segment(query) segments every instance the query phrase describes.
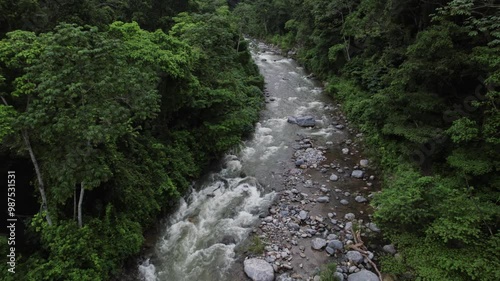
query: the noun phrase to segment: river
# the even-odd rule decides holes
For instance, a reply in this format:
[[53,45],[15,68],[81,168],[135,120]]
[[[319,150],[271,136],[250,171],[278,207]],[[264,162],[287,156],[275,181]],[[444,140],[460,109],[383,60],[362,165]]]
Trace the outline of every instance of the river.
[[[313,79],[292,59],[279,55],[264,43],[254,43],[252,55],[266,81],[266,106],[263,110],[252,137],[244,142],[240,148],[226,155],[220,170],[207,174],[198,181],[189,196],[181,202],[178,210],[171,215],[157,239],[151,258],[144,261],[139,265],[139,280],[154,281],[186,281],[201,280],[206,281],[235,280],[232,268],[239,257],[235,250],[249,235],[261,216],[265,215],[277,192],[281,192],[284,172],[295,166],[292,159],[298,136],[309,136],[315,140],[315,145],[326,145],[339,142],[346,137],[343,132],[336,129],[332,123],[335,107],[331,98],[322,91],[321,84]],[[315,117],[317,126],[313,128],[304,128],[287,122],[287,116],[311,115]]]

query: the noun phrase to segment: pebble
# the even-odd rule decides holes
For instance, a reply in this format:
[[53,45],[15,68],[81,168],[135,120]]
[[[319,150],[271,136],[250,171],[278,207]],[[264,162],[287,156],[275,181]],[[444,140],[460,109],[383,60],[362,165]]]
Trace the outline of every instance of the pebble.
[[330,181],[337,181],[338,180],[338,176],[334,174],[332,174],[329,178]]
[[319,203],[328,203],[329,201],[329,197],[325,196],[321,197],[320,197],[315,200]]
[[344,205],[350,204],[349,203],[347,200],[343,199],[339,202]]

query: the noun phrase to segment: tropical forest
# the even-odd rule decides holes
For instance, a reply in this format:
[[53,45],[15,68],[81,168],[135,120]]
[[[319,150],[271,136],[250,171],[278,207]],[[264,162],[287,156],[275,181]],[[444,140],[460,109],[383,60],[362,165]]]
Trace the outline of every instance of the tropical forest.
[[490,0],[19,0],[0,0],[0,157],[2,212],[0,280],[13,281],[71,280],[150,281],[334,281],[439,281],[500,280],[500,3]]

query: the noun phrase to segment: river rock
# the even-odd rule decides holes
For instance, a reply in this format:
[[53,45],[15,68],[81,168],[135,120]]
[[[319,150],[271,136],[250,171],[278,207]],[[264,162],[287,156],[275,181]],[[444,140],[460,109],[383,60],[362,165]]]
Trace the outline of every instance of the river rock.
[[344,205],[350,204],[349,203],[347,200],[343,199],[339,202]]
[[299,217],[301,220],[305,220],[307,217],[308,213],[306,211],[302,210],[299,212]]
[[319,203],[328,203],[329,201],[329,197],[327,196],[323,196],[318,198],[315,200]]
[[349,149],[347,148],[343,148],[342,151],[342,153],[346,155],[347,154],[349,153]]
[[348,276],[348,281],[380,281],[380,280],[377,275],[370,271],[363,269],[356,273],[352,274]]
[[367,226],[371,231],[375,232],[379,232],[381,231],[375,223],[371,222],[367,224]]
[[304,164],[305,164],[304,160],[303,159],[299,159],[295,161],[295,165],[298,167],[299,167]]
[[306,180],[304,184],[304,187],[308,188],[312,188],[313,186],[313,182],[310,180]]
[[333,275],[333,279],[339,281],[344,281],[344,276],[343,274],[339,272],[335,272]]
[[359,163],[361,167],[367,167],[369,162],[367,159],[361,159]]
[[294,279],[290,277],[288,273],[286,273],[279,275],[276,279],[276,281],[294,281]]
[[348,251],[346,254],[346,258],[356,263],[361,263],[363,261],[363,257],[362,254],[357,251]]
[[394,245],[390,244],[388,245],[383,246],[383,250],[386,252],[394,255],[396,253],[396,249],[395,249]]
[[[289,229],[294,231],[298,231],[300,228],[301,227],[297,224],[292,222],[288,224]],[[307,214],[306,215],[307,217]]]
[[287,122],[289,123],[296,124],[296,117],[290,116],[288,116]]
[[272,266],[267,262],[261,259],[253,258],[244,260],[244,270],[248,277],[255,281],[274,281],[274,270]]
[[355,199],[355,201],[359,202],[357,203],[362,203],[367,202],[367,199],[365,197],[361,196],[356,196]]
[[311,240],[311,247],[316,250],[320,250],[327,245],[326,240],[321,238],[315,238]]
[[313,127],[316,125],[316,121],[314,117],[310,116],[289,116],[287,121],[290,123],[300,125],[298,126],[305,127]]
[[332,174],[329,179],[331,180],[329,181],[337,181],[338,180],[338,176],[334,174]]
[[363,178],[364,174],[364,171],[360,170],[353,170],[351,174],[351,178],[352,177],[360,179]]
[[344,218],[347,220],[351,220],[355,219],[355,214],[351,213],[346,213],[348,214],[345,214]]
[[336,250],[342,250],[343,248],[343,243],[339,240],[333,240],[328,243],[328,247],[332,248]]
[[335,253],[335,249],[332,248],[328,246],[325,248],[325,250],[329,255],[333,255]]

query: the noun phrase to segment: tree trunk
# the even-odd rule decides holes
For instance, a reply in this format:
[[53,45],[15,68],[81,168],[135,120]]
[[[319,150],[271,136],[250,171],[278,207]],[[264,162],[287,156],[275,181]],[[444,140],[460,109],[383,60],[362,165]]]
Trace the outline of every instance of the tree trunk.
[[84,184],[83,182],[81,183],[80,194],[78,206],[78,226],[81,228],[83,224],[82,219],[82,207],[84,192]]
[[47,200],[45,190],[44,183],[43,181],[41,172],[36,158],[30,143],[28,134],[24,129],[21,133],[26,146],[29,152],[30,156],[31,159],[34,166],[38,182],[38,185],[42,200],[42,210],[45,211],[46,217],[47,223],[48,221],[49,226],[52,226],[52,222],[49,213],[47,204]]

